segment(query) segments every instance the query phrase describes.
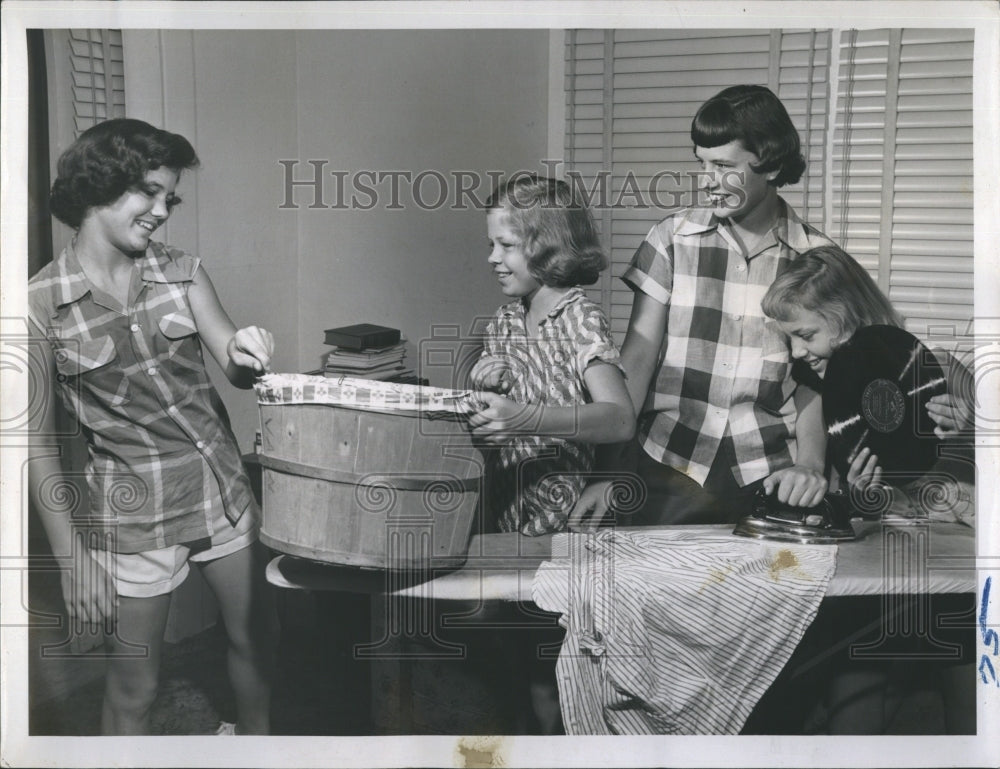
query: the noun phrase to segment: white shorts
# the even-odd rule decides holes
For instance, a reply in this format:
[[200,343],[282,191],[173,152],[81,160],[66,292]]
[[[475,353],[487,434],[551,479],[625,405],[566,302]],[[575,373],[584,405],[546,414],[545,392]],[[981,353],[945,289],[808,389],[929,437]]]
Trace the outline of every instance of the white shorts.
[[252,506],[241,517],[236,526],[232,526],[220,511],[219,520],[214,521],[215,529],[209,548],[192,552],[191,548],[185,545],[175,545],[139,553],[118,553],[102,550],[89,550],[90,554],[112,578],[118,596],[143,598],[169,594],[185,580],[190,570],[188,561],[207,562],[229,555],[253,544],[258,538],[258,522]]

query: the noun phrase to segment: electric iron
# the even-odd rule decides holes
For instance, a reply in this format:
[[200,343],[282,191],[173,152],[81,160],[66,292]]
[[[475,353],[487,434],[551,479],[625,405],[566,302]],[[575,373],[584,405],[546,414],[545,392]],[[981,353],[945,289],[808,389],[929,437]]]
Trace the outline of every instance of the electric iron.
[[754,538],[802,544],[830,544],[853,540],[857,537],[850,523],[851,508],[846,495],[837,493],[827,495],[821,503],[814,507],[796,507],[782,503],[759,488],[754,495],[751,513],[739,521],[732,532],[737,535]]

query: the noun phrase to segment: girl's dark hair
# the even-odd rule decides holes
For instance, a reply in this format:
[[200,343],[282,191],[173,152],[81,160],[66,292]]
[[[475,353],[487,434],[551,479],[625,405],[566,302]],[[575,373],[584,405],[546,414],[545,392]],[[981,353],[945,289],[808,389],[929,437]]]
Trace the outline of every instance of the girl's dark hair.
[[518,174],[500,184],[492,193],[486,203],[487,210],[503,209],[507,214],[512,228],[521,240],[530,274],[543,285],[555,287],[568,287],[594,284],[607,264],[607,258],[602,248],[591,212],[565,181],[529,174]]
[[831,245],[815,247],[792,259],[778,275],[763,297],[761,304],[764,314],[778,321],[790,321],[800,309],[815,312],[826,320],[837,333],[837,344],[845,342],[860,328],[876,325],[904,326],[904,321],[864,267],[839,247]]
[[779,172],[770,184],[776,187],[797,183],[805,169],[806,162],[801,152],[799,134],[781,101],[767,87],[751,85],[739,85],[727,88],[701,105],[692,122],[691,139],[696,147],[713,148],[738,140],[745,149],[759,157],[759,164],[751,167],[758,173]]
[[89,208],[111,204],[127,191],[141,184],[148,172],[164,166],[179,171],[196,167],[199,161],[193,147],[183,136],[160,129],[139,120],[123,118],[105,121],[88,129],[60,156],[57,166],[57,177],[52,187],[49,203],[51,213],[58,219],[74,229],[79,228]]

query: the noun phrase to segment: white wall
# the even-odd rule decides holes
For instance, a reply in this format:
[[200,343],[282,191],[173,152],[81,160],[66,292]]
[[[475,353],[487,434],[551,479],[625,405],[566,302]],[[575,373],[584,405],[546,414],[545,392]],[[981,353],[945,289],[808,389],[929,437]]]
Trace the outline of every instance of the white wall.
[[[295,190],[296,209],[280,209],[285,197],[285,171],[278,160],[298,160],[296,178],[312,177],[309,160],[327,160],[324,171],[395,171],[480,172],[538,168],[547,148],[549,36],[546,30],[274,31],[128,31],[124,32],[127,113],[189,136],[202,159],[202,168],[182,179],[179,191],[186,202],[171,221],[165,239],[201,255],[223,303],[237,324],[259,323],[276,336],[275,370],[302,371],[319,367],[325,327],[365,321],[399,327],[410,339],[409,358],[415,364],[419,342],[439,323],[467,328],[475,317],[490,314],[503,300],[485,262],[485,221],[481,210],[418,210],[404,182],[399,200],[404,210],[386,210],[386,199],[371,210],[310,209],[312,189]],[[258,421],[253,396],[234,390],[217,377],[242,447],[249,450]],[[324,180],[324,202],[336,203],[333,175]],[[437,198],[438,186],[430,179],[423,188],[425,200]],[[435,384],[449,385],[438,371],[431,376]],[[388,181],[376,188],[388,194]]]
[[[301,159],[329,159],[328,169],[348,170],[407,171],[415,178],[423,171],[440,171],[453,185],[453,172],[537,168],[547,146],[548,32],[411,30],[356,32],[308,32],[298,36],[299,131]],[[344,211],[299,209],[300,279],[300,362],[307,367],[317,366],[322,349],[322,328],[366,320],[402,329],[409,336],[411,360],[416,358],[419,339],[427,337],[435,324],[458,324],[466,329],[473,316],[491,313],[503,300],[486,264],[485,218],[481,210],[454,210],[450,203],[430,211],[416,205],[409,184],[401,183],[400,210]],[[442,188],[428,176],[415,198],[434,205]],[[304,206],[313,199],[311,189],[297,192]],[[387,179],[375,189],[389,196],[390,184]],[[298,173],[312,175],[308,165]]]

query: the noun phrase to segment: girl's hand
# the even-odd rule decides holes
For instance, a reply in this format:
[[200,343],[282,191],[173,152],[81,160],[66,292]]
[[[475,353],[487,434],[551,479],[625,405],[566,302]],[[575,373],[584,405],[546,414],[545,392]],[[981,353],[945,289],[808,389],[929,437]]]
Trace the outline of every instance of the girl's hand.
[[858,492],[862,492],[870,486],[881,484],[882,471],[878,463],[878,457],[866,446],[859,452],[850,465],[846,479],[850,487]]
[[933,396],[926,404],[927,412],[936,425],[934,432],[937,437],[942,439],[953,436],[972,427],[972,409],[964,399],[954,396],[950,392],[945,394]]
[[230,339],[227,346],[227,351],[230,361],[236,365],[250,369],[257,374],[267,373],[274,347],[273,335],[265,329],[255,326],[250,326],[236,331]]
[[106,621],[108,631],[112,628],[115,618],[115,610],[118,604],[116,590],[108,572],[92,556],[82,544],[77,547],[71,560],[62,561],[61,586],[69,620],[81,633],[84,624],[97,625]]
[[537,432],[537,428],[532,430],[532,424],[537,421],[534,417],[538,414],[538,406],[519,404],[492,392],[483,392],[481,396],[481,407],[479,411],[469,416],[468,421],[472,428],[472,434],[490,443],[498,444],[504,442],[515,434],[528,434]]
[[601,481],[588,484],[583,490],[568,519],[568,529],[573,530],[589,531],[596,529],[609,511],[609,497],[612,485],[612,481]]
[[777,499],[782,503],[799,507],[814,507],[822,501],[828,489],[828,483],[823,473],[805,466],[797,465],[779,470],[767,477],[764,481],[763,488],[767,494],[776,493]]
[[508,393],[513,383],[513,374],[507,360],[499,356],[487,355],[482,357],[477,361],[470,374],[471,383],[473,388],[479,390],[493,391],[502,394]]

